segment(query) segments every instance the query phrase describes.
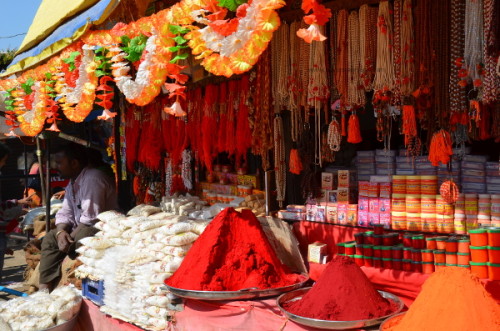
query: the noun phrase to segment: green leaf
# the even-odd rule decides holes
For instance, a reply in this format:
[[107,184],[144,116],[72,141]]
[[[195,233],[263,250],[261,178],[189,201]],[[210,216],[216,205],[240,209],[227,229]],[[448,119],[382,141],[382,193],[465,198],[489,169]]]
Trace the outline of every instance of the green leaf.
[[50,80],[52,78],[52,74],[50,73],[45,73],[45,75],[46,79]]
[[95,73],[97,77],[105,76],[106,74],[106,72],[102,70],[98,69],[97,70],[96,68]]
[[182,34],[188,33],[190,30],[181,26],[175,25],[169,25],[169,28],[170,32],[177,35]]
[[186,39],[181,36],[175,36],[177,37],[173,38],[175,42],[179,45],[185,44],[187,41]]
[[177,61],[186,59],[189,55],[188,53],[183,53],[185,54],[180,54],[175,56],[171,61],[170,59],[170,63],[176,63]]
[[128,36],[124,35],[122,36],[121,37],[121,42],[125,47],[129,47],[127,46],[129,45],[131,40]]
[[248,0],[218,0],[218,3],[220,7],[223,7],[228,9],[231,11],[235,12],[240,5],[248,2],[246,1]]
[[34,80],[32,78],[28,78],[28,79],[25,84],[21,84],[21,86],[26,94],[28,95],[32,93],[32,88],[31,88],[34,84]]
[[129,55],[125,57],[128,61],[133,62],[139,61],[142,55],[143,54],[139,54],[134,52],[133,53],[129,53]]

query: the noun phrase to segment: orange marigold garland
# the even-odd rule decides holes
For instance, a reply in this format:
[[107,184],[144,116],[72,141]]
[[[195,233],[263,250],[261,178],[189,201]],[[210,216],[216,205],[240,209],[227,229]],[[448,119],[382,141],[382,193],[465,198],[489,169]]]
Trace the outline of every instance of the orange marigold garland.
[[331,16],[331,10],[320,4],[319,0],[303,0],[301,7],[305,14],[311,13],[308,15],[304,16],[304,22],[310,25],[308,29],[299,29],[297,32],[297,36],[302,39],[308,43],[310,43],[314,40],[315,41],[323,41],[327,39],[323,34],[322,36],[319,26],[322,26],[327,23]]

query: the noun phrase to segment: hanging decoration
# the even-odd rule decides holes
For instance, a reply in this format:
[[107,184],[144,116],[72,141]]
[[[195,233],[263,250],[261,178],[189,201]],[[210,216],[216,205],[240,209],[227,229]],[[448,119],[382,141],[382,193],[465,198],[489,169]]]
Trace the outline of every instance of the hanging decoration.
[[297,36],[305,41],[305,42],[310,43],[313,41],[322,41],[326,40],[326,38],[323,31],[321,31],[320,27],[326,24],[331,16],[331,10],[320,4],[320,0],[302,0],[302,4],[301,7],[306,15],[303,19],[305,23],[310,26],[306,29],[299,29],[297,32]]
[[361,6],[359,10],[360,44],[360,51],[361,81],[364,88],[367,91],[371,90],[374,76],[375,74],[375,65],[377,49],[377,25],[378,9],[365,4]]
[[345,104],[347,100],[348,96],[348,73],[349,69],[348,56],[348,14],[347,10],[339,10],[337,18],[337,26],[336,49],[338,54],[336,63],[335,68],[336,69],[334,78],[337,89],[341,97],[341,102]]
[[352,11],[348,17],[348,61],[349,65],[348,78],[348,87],[347,102],[350,106],[355,108],[360,107],[364,107],[365,103],[365,92],[362,87],[361,72],[360,42],[359,16],[357,11]]
[[484,74],[483,67],[483,40],[484,36],[483,31],[483,0],[466,0],[465,19],[465,39],[464,62],[468,78],[472,83],[475,89],[481,87],[482,83],[482,78]]
[[192,173],[191,166],[192,158],[191,151],[186,149],[182,152],[182,165],[181,174],[183,182],[184,185],[187,190],[191,190],[193,188],[192,177]]
[[459,114],[465,113],[467,109],[467,103],[465,90],[464,88],[467,84],[466,82],[462,83],[466,74],[461,77],[459,75],[460,71],[464,72],[463,65],[464,41],[465,11],[465,1],[461,0],[451,0],[451,38],[450,42],[451,48],[450,60],[451,64],[450,69],[450,79],[449,88],[451,117],[453,122],[454,114],[458,113]]
[[453,154],[451,136],[448,132],[443,129],[433,134],[431,141],[429,150],[429,154],[428,158],[433,166],[437,166],[440,164],[438,163],[447,164],[450,162],[451,155]]
[[387,89],[391,91],[394,87],[395,79],[393,57],[392,52],[393,46],[392,42],[393,38],[393,29],[392,18],[390,12],[391,9],[388,1],[382,1],[379,5],[379,9],[377,27],[377,49],[376,68],[374,80],[374,89],[379,90]]
[[496,0],[484,0],[483,7],[484,31],[483,57],[484,67],[483,92],[482,99],[483,103],[489,105],[494,104],[500,94],[500,34],[499,30],[500,22],[500,1]]
[[399,78],[400,86],[400,91],[403,96],[410,96],[414,89],[415,62],[414,49],[415,38],[414,36],[413,13],[412,9],[413,7],[412,0],[404,0],[402,9],[401,24],[400,56],[400,74]]
[[283,208],[283,204],[285,199],[286,181],[286,167],[285,152],[284,139],[283,124],[282,119],[280,114],[276,114],[274,121],[274,153],[275,175],[277,194],[276,200],[278,201],[280,208]]

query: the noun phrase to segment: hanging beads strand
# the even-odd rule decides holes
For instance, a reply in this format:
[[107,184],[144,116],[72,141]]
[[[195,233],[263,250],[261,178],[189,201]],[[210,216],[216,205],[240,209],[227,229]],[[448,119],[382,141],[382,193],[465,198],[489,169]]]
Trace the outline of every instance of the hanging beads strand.
[[335,100],[339,98],[339,93],[336,84],[335,78],[337,58],[338,55],[336,46],[337,38],[337,25],[338,11],[333,11],[329,23],[329,43],[330,65],[330,69],[331,75],[329,78],[331,82],[331,100]]
[[378,9],[375,7],[371,7],[365,4],[360,7],[359,13],[360,35],[360,53],[361,75],[361,81],[366,92],[372,90],[373,80],[375,72],[375,66],[377,47],[377,23]]
[[377,28],[377,47],[376,70],[374,81],[374,90],[381,90],[385,89],[392,90],[394,86],[395,77],[394,72],[394,68],[392,54],[392,46],[391,41],[393,33],[392,28],[392,22],[390,12],[390,6],[388,1],[384,1],[380,3],[379,8]]
[[348,33],[348,14],[347,10],[341,10],[338,12],[337,23],[337,31],[336,46],[337,56],[335,68],[335,84],[340,95],[342,101],[345,103],[347,99],[348,87],[348,51],[347,47]]
[[290,23],[289,30],[290,52],[290,76],[286,79],[289,83],[288,109],[291,111],[291,135],[294,142],[298,141],[301,129],[302,120],[301,119],[301,113],[299,110],[299,81],[298,81],[300,70],[299,72],[300,49],[299,45],[301,41],[296,35],[296,32],[299,28],[301,23],[298,21]]
[[401,67],[402,62],[401,57],[402,52],[401,48],[402,12],[402,0],[394,0],[393,11],[393,37],[392,41],[393,49],[393,56],[394,74],[395,79],[394,84],[391,103],[396,106],[401,105],[401,85],[402,81],[401,72]]
[[[309,70],[309,81],[307,93],[308,106],[313,107],[318,106],[316,101],[325,102],[329,99],[329,90],[325,54],[325,43],[316,41],[312,41],[310,45]],[[324,33],[324,26],[319,26],[320,33]]]
[[359,20],[358,11],[353,11],[349,14],[348,21],[348,56],[349,60],[348,81],[348,86],[347,103],[353,107],[363,107],[365,103],[365,96],[364,89],[362,89],[362,83],[360,79],[361,68],[360,53],[360,41]]
[[[300,101],[299,105],[306,108],[308,104],[307,99],[307,93],[309,81],[309,70],[310,48],[310,44],[303,42],[298,42],[299,48],[300,49],[299,54],[299,61],[300,79],[298,83],[300,90],[299,98],[300,96]],[[300,28],[306,28],[306,24],[302,20]],[[308,117],[306,114],[305,119],[307,123]]]
[[500,31],[498,25],[500,25],[500,0],[484,0],[484,48],[483,50],[484,66],[483,92],[482,101],[486,104],[491,104],[495,102],[500,94],[500,78],[496,71],[497,62],[496,59],[498,58],[500,64],[500,36],[496,31]]
[[478,81],[475,80],[481,80],[480,67],[483,62],[483,0],[466,0],[465,31],[465,39],[464,60],[467,71],[472,82],[476,81],[476,86]]
[[277,200],[281,209],[283,205],[285,199],[286,181],[286,168],[285,151],[283,131],[283,123],[280,114],[276,114],[274,121],[274,153],[275,171],[275,175],[277,194]]
[[414,27],[413,25],[412,0],[404,0],[402,12],[401,35],[401,71],[400,75],[401,79],[400,86],[401,94],[404,96],[408,96],[414,91],[414,76],[415,72],[414,65],[415,60],[414,55],[414,35],[413,31]]
[[273,89],[272,93],[274,106],[280,109],[285,108],[288,103],[288,78],[290,74],[289,70],[290,62],[290,52],[288,51],[289,29],[288,24],[283,23],[275,34],[271,42],[271,59],[272,63],[271,68],[273,75],[272,86],[273,84]]
[[459,86],[460,79],[459,76],[459,64],[464,53],[464,42],[465,10],[465,0],[452,0],[451,3],[451,51],[450,62],[451,60],[449,89],[450,97],[450,111],[453,113],[463,113],[467,110],[465,90]]

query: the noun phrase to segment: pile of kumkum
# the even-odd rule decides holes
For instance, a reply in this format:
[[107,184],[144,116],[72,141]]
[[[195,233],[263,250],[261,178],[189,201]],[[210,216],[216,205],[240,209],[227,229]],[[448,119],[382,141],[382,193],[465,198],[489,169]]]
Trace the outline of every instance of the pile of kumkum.
[[293,314],[305,317],[323,320],[348,321],[372,319],[388,315],[394,312],[396,308],[393,304],[381,296],[375,289],[364,273],[355,263],[351,258],[343,256],[336,256],[328,265],[313,287],[300,300],[288,302],[283,305],[286,310]]
[[179,269],[164,283],[168,285],[177,288],[189,290],[216,291],[237,291],[242,289],[251,288],[265,289],[282,287],[298,283],[302,280],[300,275],[291,273],[289,268],[280,261],[265,234],[259,221],[251,211],[245,209],[240,213],[231,208],[227,208],[217,215],[190,249]]
[[432,274],[424,284],[420,293],[406,314],[401,317],[390,320],[384,324],[383,331],[410,331],[414,330],[439,331],[446,330],[461,331],[482,330],[487,331],[500,330],[500,307],[486,290],[480,280],[467,269],[459,267],[446,267]]

